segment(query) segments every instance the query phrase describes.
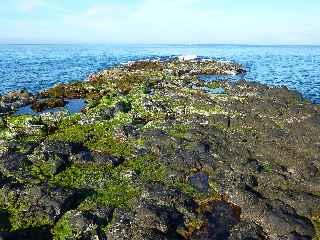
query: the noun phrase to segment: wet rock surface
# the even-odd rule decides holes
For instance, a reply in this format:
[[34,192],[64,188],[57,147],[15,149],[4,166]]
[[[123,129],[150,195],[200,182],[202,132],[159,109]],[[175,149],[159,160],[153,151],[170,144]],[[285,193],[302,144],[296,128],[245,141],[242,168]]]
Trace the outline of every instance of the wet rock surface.
[[0,116],[13,111],[18,108],[32,103],[36,98],[33,94],[29,92],[26,89],[22,89],[24,90],[21,90],[10,92],[7,94],[3,96],[0,96]]
[[62,107],[64,107],[66,103],[63,99],[56,99],[52,98],[54,99],[46,99],[37,101],[33,103],[31,108],[35,111],[38,112],[42,112],[47,109],[57,108]]
[[[320,210],[320,107],[304,100],[299,94],[284,87],[269,87],[258,83],[222,81],[209,82],[199,79],[197,75],[210,74],[240,74],[245,71],[239,64],[209,60],[194,60],[172,59],[168,61],[140,61],[106,70],[91,76],[88,81],[59,85],[35,96],[23,90],[0,98],[0,239],[156,239],[228,239],[232,240],[241,239],[319,239]],[[57,112],[40,114],[36,116],[11,114],[16,107],[33,104],[40,110],[63,103],[66,99],[85,99],[87,104],[80,113]]]

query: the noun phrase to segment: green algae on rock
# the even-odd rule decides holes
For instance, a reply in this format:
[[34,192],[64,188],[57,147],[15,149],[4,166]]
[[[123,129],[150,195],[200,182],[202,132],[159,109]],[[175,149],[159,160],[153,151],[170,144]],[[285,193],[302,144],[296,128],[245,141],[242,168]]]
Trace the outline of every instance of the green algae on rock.
[[[165,61],[155,60],[139,61],[112,68],[93,75],[86,81],[58,85],[35,96],[23,91],[1,98],[0,104],[0,238],[7,239],[69,239],[240,239],[319,239],[320,185],[319,139],[320,131],[320,107],[305,101],[298,94],[283,87],[270,87],[256,83],[220,81],[208,82],[202,80],[197,76],[205,74],[223,75],[244,73],[242,66],[235,63],[210,60],[194,60],[173,59]],[[84,99],[87,103],[80,113],[62,112],[15,116],[11,114],[13,109],[32,103],[42,109],[62,103],[67,99]]]

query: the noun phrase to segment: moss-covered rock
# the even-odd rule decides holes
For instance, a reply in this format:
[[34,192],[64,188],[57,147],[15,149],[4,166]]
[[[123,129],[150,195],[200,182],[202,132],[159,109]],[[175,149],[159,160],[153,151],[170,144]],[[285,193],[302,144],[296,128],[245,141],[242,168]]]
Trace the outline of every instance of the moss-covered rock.
[[256,83],[219,81],[205,82],[196,76],[203,74],[240,74],[245,72],[240,65],[230,62],[172,59],[165,61],[139,61],[106,70],[91,76],[88,81],[61,84],[42,92],[37,99],[24,93],[6,100],[8,108],[22,105],[14,103],[22,98],[40,103],[46,102],[45,107],[51,106],[47,101],[64,102],[66,98],[84,98],[88,103],[81,113],[72,114],[65,112],[47,113],[34,116],[9,114],[9,110],[3,111],[0,115],[0,237],[11,239],[18,238],[23,235],[27,239],[33,239],[40,234],[45,239],[236,239],[316,239],[319,229],[319,160],[320,107],[304,101],[300,95],[285,88],[273,88]]

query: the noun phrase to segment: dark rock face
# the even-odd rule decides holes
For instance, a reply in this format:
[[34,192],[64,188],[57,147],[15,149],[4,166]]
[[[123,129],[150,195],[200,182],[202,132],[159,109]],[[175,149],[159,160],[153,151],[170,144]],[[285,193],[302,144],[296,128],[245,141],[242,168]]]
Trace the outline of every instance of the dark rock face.
[[252,240],[261,240],[268,239],[267,235],[266,235],[261,227],[253,222],[250,222],[242,221],[231,230],[230,235],[228,239],[233,240],[243,239]]
[[9,232],[0,232],[0,239],[5,240],[48,240],[52,239],[52,236],[48,227],[40,227],[38,228],[34,228],[21,231]]
[[27,155],[22,153],[16,153],[8,154],[8,153],[1,156],[0,157],[0,171],[7,175],[4,176],[14,176],[17,178],[23,178],[27,179],[31,176],[26,172],[23,170],[32,164],[30,162],[27,158]]
[[[304,101],[300,95],[285,88],[273,88],[257,83],[220,81],[216,82],[205,82],[197,78],[197,74],[240,74],[245,72],[239,64],[214,61],[172,59],[168,61],[140,61],[107,70],[90,77],[87,82],[56,86],[35,97],[23,91],[0,98],[0,123],[0,239],[121,239],[140,240],[144,239],[253,240],[282,240],[318,239],[320,226],[320,124],[320,107]],[[83,112],[77,114],[57,113],[42,114],[38,116],[13,116],[8,113],[16,106],[54,99],[61,103],[66,98],[84,98],[88,103]],[[223,88],[223,93],[207,90]]]
[[70,156],[74,153],[79,151],[79,147],[75,144],[71,144],[55,141],[46,141],[41,143],[38,147],[34,149],[33,153],[29,155],[29,160],[35,165],[39,164],[39,168],[42,165],[52,166],[48,170],[47,168],[48,174],[53,174],[53,175],[57,174],[65,169],[69,165],[70,161]]
[[212,203],[209,207],[209,209],[205,211],[205,216],[208,221],[208,225],[199,231],[194,232],[191,239],[199,239],[203,240],[210,239],[217,239],[221,240],[225,239],[225,240],[229,239],[230,235],[231,229],[235,226],[240,222],[240,216],[238,210],[233,208],[230,204],[221,201],[221,202]]
[[170,208],[157,206],[147,205],[142,205],[137,208],[135,214],[130,214],[119,211],[120,212],[116,211],[114,214],[115,226],[120,225],[122,229],[112,228],[107,237],[111,239],[120,239],[118,238],[127,239],[183,239],[175,233],[179,226],[183,226],[183,216],[175,210]]
[[189,177],[189,182],[200,192],[204,192],[204,193],[208,192],[209,184],[208,180],[208,176],[204,173],[203,172],[199,172]]
[[10,217],[9,213],[6,211],[0,210],[0,231],[9,231],[11,227],[10,221],[9,217]]

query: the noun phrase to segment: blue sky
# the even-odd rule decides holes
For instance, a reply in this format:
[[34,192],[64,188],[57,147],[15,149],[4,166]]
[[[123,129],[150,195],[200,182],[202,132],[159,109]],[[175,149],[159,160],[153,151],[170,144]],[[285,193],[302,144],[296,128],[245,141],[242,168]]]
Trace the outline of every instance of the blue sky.
[[243,0],[239,1],[235,0],[89,0],[2,0],[0,11],[0,42],[5,43],[135,43],[229,43],[252,44],[320,44],[320,0]]

